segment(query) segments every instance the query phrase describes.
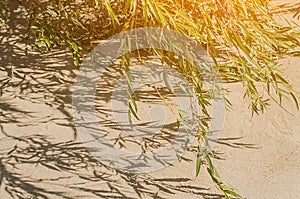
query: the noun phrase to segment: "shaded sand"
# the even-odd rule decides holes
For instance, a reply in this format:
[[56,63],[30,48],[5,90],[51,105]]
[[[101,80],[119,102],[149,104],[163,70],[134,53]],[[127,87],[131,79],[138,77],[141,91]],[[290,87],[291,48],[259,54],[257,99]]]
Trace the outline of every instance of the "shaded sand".
[[[36,198],[65,198],[206,198],[213,199],[222,198],[220,192],[215,187],[206,171],[202,170],[200,176],[195,177],[195,152],[187,152],[182,159],[171,166],[146,174],[130,174],[115,171],[98,162],[94,157],[89,154],[76,135],[73,122],[71,105],[74,80],[78,71],[72,64],[69,53],[58,49],[47,53],[31,52],[28,43],[33,42],[23,39],[26,27],[19,25],[24,23],[21,10],[16,6],[18,1],[11,1],[10,9],[14,10],[15,15],[10,17],[9,25],[13,28],[9,34],[1,29],[0,38],[1,42],[0,75],[2,96],[0,96],[0,198],[6,199],[13,198]],[[228,97],[234,105],[233,110],[227,113],[223,131],[215,148],[217,157],[214,161],[222,177],[231,184],[235,186],[244,197],[257,199],[272,198],[300,198],[300,112],[296,110],[292,101],[285,101],[285,111],[273,102],[270,109],[260,116],[251,116],[247,101],[242,98],[243,89],[240,84],[225,85],[231,92]],[[300,59],[290,58],[282,60],[284,73],[287,78],[293,83],[296,90],[300,93]]]

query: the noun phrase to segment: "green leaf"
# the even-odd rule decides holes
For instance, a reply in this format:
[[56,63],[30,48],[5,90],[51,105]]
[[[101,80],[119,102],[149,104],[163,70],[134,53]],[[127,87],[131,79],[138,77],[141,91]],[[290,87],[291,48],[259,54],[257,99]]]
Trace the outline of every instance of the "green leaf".
[[133,95],[134,97],[135,94],[132,83],[132,77],[130,71],[127,71],[125,74],[126,79],[128,87],[129,97]]
[[80,27],[85,30],[89,30],[85,27],[83,27],[85,26],[76,19],[77,18],[73,18],[71,19],[74,23],[74,24],[78,25]]
[[75,55],[73,55],[73,62],[76,67],[78,67],[80,64],[78,57]]
[[136,112],[137,112],[137,105],[135,100],[132,94],[131,95],[127,89],[127,93],[130,99],[132,104],[133,104],[134,107]]
[[118,26],[120,23],[111,6],[110,1],[111,0],[105,0],[105,5],[108,12],[112,20],[113,26],[115,21],[116,23],[117,21]]
[[202,163],[202,155],[199,145],[198,147],[197,155],[196,164],[196,176],[198,176],[200,172],[200,170]]
[[79,48],[77,44],[75,42],[68,39],[65,41],[70,45],[74,52],[75,53],[79,52]]
[[50,41],[45,35],[43,38],[47,48],[50,49],[51,45]]
[[298,110],[299,110],[299,104],[297,99],[293,92],[290,92],[291,95],[295,103]]
[[174,89],[171,83],[167,73],[166,71],[163,71],[163,79],[165,83],[166,86],[171,93],[175,94],[174,91]]
[[128,103],[130,112],[132,113],[137,120],[140,120],[137,114],[137,113],[133,108],[130,102]]
[[190,91],[191,93],[191,91],[189,88],[188,92],[184,85],[184,82],[182,81],[178,82],[177,84],[184,93],[188,95],[191,95]]

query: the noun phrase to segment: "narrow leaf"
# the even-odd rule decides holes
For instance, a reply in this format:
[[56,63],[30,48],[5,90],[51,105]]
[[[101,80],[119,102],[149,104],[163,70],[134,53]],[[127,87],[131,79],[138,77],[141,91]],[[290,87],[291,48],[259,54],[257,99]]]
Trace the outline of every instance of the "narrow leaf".
[[175,94],[174,91],[174,89],[171,83],[166,71],[164,71],[163,74],[163,79],[165,83],[167,88],[168,88],[168,90],[174,94]]

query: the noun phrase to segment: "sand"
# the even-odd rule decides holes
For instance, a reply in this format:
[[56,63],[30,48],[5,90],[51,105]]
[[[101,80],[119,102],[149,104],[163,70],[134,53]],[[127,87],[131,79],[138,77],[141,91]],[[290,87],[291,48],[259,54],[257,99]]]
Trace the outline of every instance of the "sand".
[[[10,17],[9,25],[13,28],[9,34],[1,29],[0,38],[1,42],[0,75],[2,94],[0,98],[0,198],[6,199],[13,198],[144,198],[206,198],[213,199],[222,198],[222,194],[215,186],[206,171],[202,168],[200,175],[195,178],[195,152],[190,151],[185,153],[180,161],[176,161],[173,165],[145,174],[129,174],[125,172],[117,172],[100,163],[85,149],[75,131],[73,118],[72,101],[73,86],[78,70],[73,66],[70,53],[60,49],[54,49],[50,52],[39,52],[30,50],[29,41],[23,38],[27,28],[18,24],[23,24],[22,10],[17,7],[17,1],[11,1],[10,9],[14,10],[15,15]],[[251,116],[247,100],[242,98],[243,89],[241,84],[229,84],[225,87],[232,91],[227,96],[233,104],[233,110],[227,111],[222,132],[214,149],[217,156],[214,161],[223,179],[235,187],[241,195],[247,198],[264,199],[288,198],[293,199],[300,198],[300,114],[291,100],[284,101],[284,110],[275,103],[263,114]],[[295,89],[300,93],[300,59],[294,58],[287,58],[281,61],[283,71],[288,80],[293,83]],[[115,129],[111,126],[106,125],[105,129]],[[109,113],[103,109],[102,116]],[[104,105],[110,102],[103,100]]]

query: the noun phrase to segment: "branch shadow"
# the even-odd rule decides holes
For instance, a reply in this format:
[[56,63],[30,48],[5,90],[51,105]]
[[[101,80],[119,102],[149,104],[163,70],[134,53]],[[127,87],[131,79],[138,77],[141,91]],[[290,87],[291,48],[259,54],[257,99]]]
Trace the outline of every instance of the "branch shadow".
[[[1,43],[0,50],[0,99],[1,97],[0,112],[1,119],[0,126],[4,123],[14,123],[20,126],[32,126],[51,121],[59,126],[62,119],[70,127],[72,126],[71,103],[72,87],[77,70],[73,63],[69,52],[64,49],[55,48],[50,51],[45,52],[33,50],[34,40],[27,37],[27,31],[26,12],[18,0],[8,1],[7,23],[9,28],[3,28],[0,32],[0,39]],[[43,104],[45,108],[50,107],[58,110],[64,116],[57,117],[57,115],[45,114],[44,118],[37,117],[39,110],[32,112],[30,107],[35,104]],[[24,102],[24,106],[12,106],[12,103],[21,104],[15,102]],[[28,118],[25,123],[23,119]],[[15,115],[19,112],[19,116]],[[74,137],[76,136],[74,130]]]
[[[182,183],[188,182],[192,179],[186,178],[154,178],[150,175],[146,174],[136,174],[119,171],[114,170],[102,164],[93,156],[89,152],[82,143],[73,141],[57,143],[51,143],[45,136],[37,135],[5,138],[5,140],[11,139],[16,143],[12,150],[7,150],[0,160],[1,186],[3,185],[12,198],[25,198],[29,196],[36,198],[80,198],[84,196],[104,198],[142,198],[146,197],[157,198],[167,198],[160,195],[162,191],[165,194],[173,195],[179,192],[196,194],[205,198],[215,199],[222,198],[222,195],[209,193],[209,189],[191,185],[183,185]],[[44,176],[27,174],[21,172],[29,165],[33,165],[32,169],[50,173]],[[48,186],[51,184],[55,184],[55,186]],[[56,177],[51,176],[56,173]],[[76,193],[71,196],[70,193]],[[64,175],[57,175],[59,173]]]
[[[208,199],[222,198],[222,195],[210,193],[210,189],[189,185],[181,185],[192,180],[187,178],[155,178],[147,174],[135,174],[114,170],[98,161],[86,148],[82,142],[78,141],[73,122],[72,111],[72,89],[78,70],[73,64],[70,53],[64,49],[54,48],[49,52],[32,51],[32,45],[34,41],[26,37],[27,26],[24,9],[17,0],[8,1],[9,12],[7,18],[9,29],[0,31],[0,56],[0,131],[3,135],[0,139],[0,188],[14,198],[129,198],[167,198],[177,193],[195,194]],[[21,127],[32,127],[43,123],[71,127],[73,128],[74,138],[68,141],[53,141],[51,136],[37,134],[33,132],[29,135],[16,135]],[[156,148],[159,142],[171,140],[175,135],[169,133],[176,129],[176,123],[171,123],[159,127],[164,128],[164,132],[155,139],[147,139],[143,140],[148,147]],[[32,110],[33,104],[42,105],[60,112],[63,116],[58,117],[56,114],[48,113],[41,117],[38,110]],[[140,92],[136,94],[139,100],[149,100],[149,96],[155,96],[151,101],[155,101],[159,97],[156,92]],[[110,87],[106,86],[99,94],[106,103],[111,94]],[[103,132],[107,133],[113,129],[119,130],[119,127],[107,120],[100,124],[109,129]],[[97,104],[96,109],[104,118],[112,112]],[[17,124],[17,129],[7,131],[6,124]],[[140,141],[133,140],[128,136],[121,139],[141,145]],[[161,94],[168,91],[160,90]],[[116,99],[123,98],[118,95]],[[23,104],[18,102],[31,102]]]

